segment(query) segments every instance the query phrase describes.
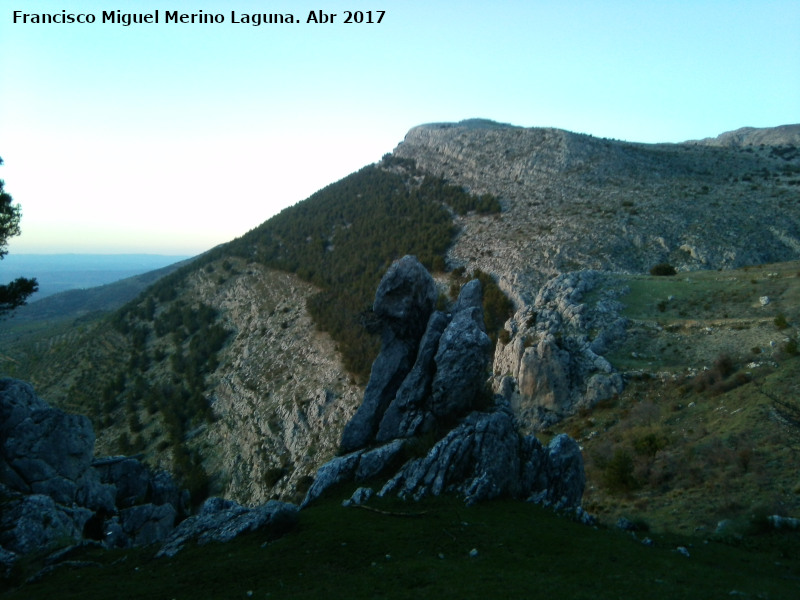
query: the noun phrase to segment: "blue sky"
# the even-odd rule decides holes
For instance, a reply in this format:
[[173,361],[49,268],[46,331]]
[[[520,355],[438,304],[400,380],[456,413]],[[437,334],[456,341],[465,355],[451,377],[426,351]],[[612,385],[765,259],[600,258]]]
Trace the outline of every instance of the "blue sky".
[[[800,121],[800,2],[792,1],[518,1],[352,0],[345,2],[290,0],[107,0],[3,0],[0,7],[0,154],[5,162],[0,175],[23,212],[22,235],[10,241],[11,253],[77,252],[195,254],[242,234],[281,210],[391,151],[413,125],[480,117],[525,126],[550,126],[605,137],[645,142],[679,141],[707,137],[744,126],[767,127]],[[219,13],[224,24],[101,24],[103,10],[146,13],[169,11]],[[62,13],[94,13],[95,24],[13,24],[13,11]],[[302,23],[255,26],[231,23],[231,13],[293,13]],[[386,10],[381,24],[343,24],[345,10]],[[305,23],[309,12],[319,9],[338,14],[333,24]]]

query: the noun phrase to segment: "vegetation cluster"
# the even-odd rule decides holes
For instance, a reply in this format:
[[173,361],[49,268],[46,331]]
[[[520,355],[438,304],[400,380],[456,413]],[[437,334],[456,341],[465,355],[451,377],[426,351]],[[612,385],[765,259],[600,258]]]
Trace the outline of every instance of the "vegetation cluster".
[[395,158],[388,154],[379,165],[371,165],[319,191],[306,200],[286,209],[257,228],[226,246],[224,252],[293,273],[321,289],[308,303],[308,308],[319,329],[328,332],[337,342],[347,370],[363,381],[367,378],[378,349],[378,340],[368,330],[366,323],[380,278],[393,261],[407,254],[415,255],[430,271],[441,272],[446,270],[445,254],[457,232],[452,213],[463,214],[474,211],[484,214],[501,212],[499,201],[492,195],[474,196],[440,178],[421,174],[411,160]]

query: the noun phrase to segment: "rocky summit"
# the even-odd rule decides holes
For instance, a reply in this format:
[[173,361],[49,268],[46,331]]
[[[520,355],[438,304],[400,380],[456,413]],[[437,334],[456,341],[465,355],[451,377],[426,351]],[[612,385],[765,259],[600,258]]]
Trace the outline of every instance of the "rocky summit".
[[[451,312],[433,311],[436,286],[431,276],[414,257],[406,256],[392,265],[380,283],[373,308],[381,320],[383,345],[374,365],[362,404],[344,430],[341,449],[343,454],[322,466],[303,503],[308,505],[335,484],[385,481],[378,494],[417,499],[430,495],[457,493],[469,503],[505,496],[534,500],[559,507],[579,507],[585,482],[582,456],[577,443],[566,435],[557,435],[545,449],[534,436],[520,436],[510,403],[502,397],[491,398],[484,389],[488,374],[490,342],[484,327],[480,281],[473,280],[463,286]],[[360,503],[367,494],[361,489],[355,491],[352,502]],[[408,456],[416,451],[421,457]]]

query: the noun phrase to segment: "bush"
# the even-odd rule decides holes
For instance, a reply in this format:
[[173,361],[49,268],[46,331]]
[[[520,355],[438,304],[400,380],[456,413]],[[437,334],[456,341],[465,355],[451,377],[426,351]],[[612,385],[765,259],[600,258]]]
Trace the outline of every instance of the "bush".
[[668,442],[666,436],[651,432],[635,439],[633,443],[634,449],[637,454],[645,456],[654,457],[657,453],[659,451],[666,447]]
[[675,268],[671,265],[667,263],[660,263],[650,268],[650,275],[655,276],[674,276],[677,272]]
[[634,463],[630,454],[625,449],[617,449],[612,459],[606,464],[603,475],[604,482],[607,487],[614,491],[628,491],[636,488],[637,483],[633,475]]

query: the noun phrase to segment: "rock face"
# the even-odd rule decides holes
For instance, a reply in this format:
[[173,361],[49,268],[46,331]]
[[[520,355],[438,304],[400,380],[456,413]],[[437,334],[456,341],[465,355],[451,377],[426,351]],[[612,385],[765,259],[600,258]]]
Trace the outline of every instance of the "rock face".
[[[511,334],[509,344],[498,343],[494,360],[494,371],[501,374],[494,380],[494,388],[510,402],[524,430],[540,429],[557,421],[581,408],[589,408],[598,402],[612,397],[623,390],[623,378],[603,355],[626,338],[627,319],[621,316],[623,306],[616,297],[623,291],[605,281],[598,271],[581,271],[561,275],[549,281],[540,290],[531,306],[520,309],[506,325]],[[592,292],[596,292],[591,303],[584,298]]]
[[[95,436],[91,424],[85,416],[70,415],[51,407],[36,395],[30,384],[12,379],[0,379],[0,549],[3,569],[7,574],[20,555],[48,552],[87,539],[99,540],[107,547],[129,547],[164,542],[173,532],[177,523],[187,515],[188,493],[181,491],[168,473],[161,471],[153,473],[135,457],[93,458]],[[226,518],[206,519],[202,531],[185,525],[170,541],[175,553],[189,537],[203,535],[205,539],[229,539],[239,533],[262,527],[286,528],[291,521],[290,515],[297,507],[278,505],[248,509],[240,507]]]
[[[499,198],[504,211],[500,219],[475,215],[460,220],[464,230],[448,253],[451,264],[476,267],[497,277],[505,292],[518,303],[528,305],[546,280],[562,273],[586,269],[644,273],[659,262],[668,262],[679,269],[714,269],[795,260],[800,256],[800,209],[765,200],[769,194],[795,195],[788,165],[796,165],[800,154],[789,146],[798,146],[799,125],[765,129],[742,129],[711,140],[678,144],[639,144],[606,139],[549,128],[523,128],[485,120],[472,119],[456,123],[430,123],[412,128],[392,155],[414,160],[417,167],[478,194],[491,193]],[[780,224],[773,219],[777,209],[781,215]]]
[[[382,390],[380,400],[365,392],[364,403],[344,432],[342,449],[345,453],[321,467],[303,505],[313,502],[330,487],[344,482],[363,483],[383,476],[386,482],[378,494],[392,494],[415,499],[445,493],[461,494],[468,503],[504,496],[529,499],[562,507],[579,507],[585,483],[582,455],[576,443],[566,435],[559,436],[545,449],[534,436],[520,437],[510,403],[499,396],[487,403],[485,392],[490,345],[483,321],[481,284],[475,279],[464,286],[450,313],[434,311],[428,301],[433,295],[408,292],[408,298],[391,297],[393,303],[412,308],[404,313],[418,322],[399,324],[397,318],[385,319],[382,350],[374,365],[367,391]],[[400,269],[425,282],[430,277],[412,257],[406,257],[393,266],[384,279],[395,280]],[[395,359],[395,345],[399,331],[415,332],[403,340],[405,347],[402,362]],[[383,306],[385,289],[398,289],[380,282],[374,306]],[[424,456],[408,459],[428,440],[437,440]],[[389,377],[383,367],[394,364]],[[404,289],[415,290],[422,286],[406,285]],[[487,408],[476,410],[482,399]],[[386,385],[391,378],[398,383]],[[424,305],[416,300],[425,297]]]
[[50,406],[37,396],[29,383],[4,378],[0,383],[0,495],[6,500],[0,521],[0,543],[5,550],[17,554],[26,554],[51,549],[68,541],[76,542],[83,538],[102,540],[111,545],[122,546],[148,544],[161,540],[186,510],[186,498],[178,489],[171,477],[166,472],[152,473],[136,458],[118,457],[97,460],[93,457],[95,437],[91,424],[85,416],[67,414]]
[[381,280],[373,306],[373,311],[382,324],[382,345],[380,353],[373,365],[369,382],[365,390],[363,402],[344,429],[341,442],[341,450],[348,452],[364,447],[373,440],[381,418],[414,364],[415,355],[426,323],[434,307],[438,295],[434,279],[415,258],[406,256],[393,264]]
[[439,495],[443,493],[455,493],[463,496],[468,504],[483,500],[506,496],[532,500],[561,508],[579,506],[585,483],[582,457],[577,443],[564,434],[559,435],[545,449],[534,436],[519,437],[510,407],[506,402],[499,402],[493,409],[487,412],[474,412],[436,444],[424,458],[409,461],[385,485],[378,494],[382,496],[390,493],[417,500],[427,495]]

